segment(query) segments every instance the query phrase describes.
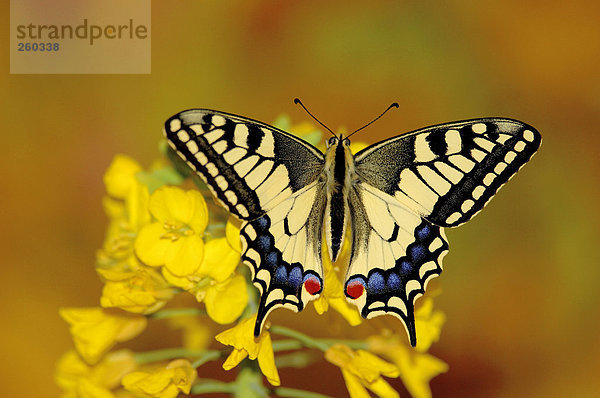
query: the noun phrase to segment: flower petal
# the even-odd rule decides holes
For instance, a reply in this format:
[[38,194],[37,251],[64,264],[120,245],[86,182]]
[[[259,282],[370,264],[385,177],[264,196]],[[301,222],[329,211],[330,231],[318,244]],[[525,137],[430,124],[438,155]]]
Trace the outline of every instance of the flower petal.
[[370,396],[366,390],[365,387],[370,389],[383,397],[399,397],[398,393],[381,377],[381,374],[392,377],[397,377],[399,374],[399,369],[393,364],[387,362],[367,351],[363,350],[352,351],[347,345],[337,344],[330,347],[325,353],[326,360],[340,367],[342,371],[349,392],[351,397],[362,397]]
[[196,288],[200,278],[194,275],[190,275],[181,277],[176,276],[169,272],[164,266],[161,270],[162,275],[168,283],[172,285],[183,289],[187,291],[193,292]]
[[367,388],[375,393],[378,397],[393,398],[399,398],[400,396],[398,392],[385,380],[382,378],[378,378],[372,383],[366,384]]
[[197,372],[186,359],[178,359],[171,362],[164,368],[160,368],[151,372],[145,372],[141,371],[129,373],[123,377],[122,382],[125,389],[132,392],[144,394],[144,396],[159,398],[175,398],[181,392],[189,394],[191,386],[197,377]]
[[222,366],[224,370],[229,370],[235,367],[243,360],[248,356],[248,352],[246,350],[242,349],[234,349],[225,361]]
[[200,268],[204,253],[204,243],[198,235],[182,236],[175,241],[171,241],[167,249],[165,256],[165,268],[171,273],[176,276],[182,277],[194,274]]
[[357,350],[349,368],[352,371],[358,376],[370,383],[373,382],[382,375],[390,377],[399,377],[399,370],[394,364],[387,362],[367,351],[363,350]]
[[242,275],[236,275],[228,281],[210,286],[207,290],[204,300],[207,313],[211,319],[220,324],[227,324],[236,320],[242,313],[246,307],[248,302],[248,296],[247,287],[245,279]]
[[194,190],[190,190],[186,192],[190,206],[189,218],[185,220],[186,224],[190,226],[194,231],[195,233],[200,235],[203,234],[208,224],[208,211],[206,202],[203,197],[198,191]]
[[439,341],[441,333],[441,329],[446,319],[445,314],[441,311],[433,309],[433,300],[428,298],[422,304],[415,312],[415,325],[417,332],[417,343],[416,350],[420,352],[427,352],[433,343]]
[[120,350],[110,352],[95,366],[92,369],[89,379],[95,384],[106,388],[113,389],[120,386],[120,382],[123,376],[135,370],[137,366],[133,353],[128,350]]
[[175,398],[179,392],[175,386],[170,383],[173,371],[160,370],[152,373],[139,371],[130,373],[123,377],[122,382],[123,387],[127,390],[136,393],[141,393],[148,397]]
[[177,187],[164,186],[156,190],[152,195],[150,199],[149,208],[152,215],[161,222],[175,222],[187,225],[193,229],[195,233],[202,234],[207,226],[208,220],[208,212],[206,203],[203,197],[198,191],[194,190],[185,191]]
[[91,367],[84,362],[75,350],[71,350],[62,355],[58,362],[55,376],[55,380],[59,387],[64,390],[72,390],[76,388],[79,379],[87,377],[91,371]]
[[225,281],[226,279],[230,277],[240,262],[240,257],[239,253],[235,252],[228,243],[226,238],[217,238],[207,242],[205,246],[205,253],[203,257],[203,261],[198,273],[210,277],[219,282]]
[[167,221],[184,223],[188,220],[190,213],[190,203],[185,191],[178,187],[164,186],[154,191],[150,198],[149,209],[152,215],[158,220],[162,222],[167,222]]
[[241,253],[240,230],[240,221],[230,216],[226,225],[225,232],[227,241],[232,249],[238,253]]
[[432,378],[448,370],[448,365],[444,362],[436,358],[429,354],[422,354],[416,353],[416,355],[408,355],[403,358],[402,362],[398,364],[401,371],[400,375],[407,389],[413,397],[420,398],[431,398],[431,392],[429,383]]
[[370,398],[371,396],[365,388],[360,381],[360,379],[350,372],[342,368],[342,374],[348,391],[351,398]]
[[329,303],[337,312],[341,314],[348,323],[352,326],[356,326],[362,323],[363,319],[358,311],[356,306],[350,304],[345,298],[338,297],[328,298]]
[[275,365],[274,355],[270,333],[265,333],[260,344],[261,348],[260,349],[257,357],[259,366],[263,374],[267,379],[271,385],[276,386],[280,386],[280,378],[277,369]]
[[431,397],[431,393],[429,385],[430,380],[437,375],[448,370],[448,365],[442,361],[426,353],[422,353],[409,347],[404,342],[404,335],[402,338],[398,335],[387,332],[380,335],[369,337],[367,340],[370,350],[379,354],[394,363],[398,368],[400,372],[400,377],[411,395],[417,398],[426,398]]
[[149,196],[148,188],[144,185],[136,181],[131,187],[126,198],[126,205],[128,216],[129,226],[134,231],[138,231],[143,226],[150,222],[150,214],[148,210]]
[[318,314],[321,315],[327,311],[329,307],[329,304],[324,294],[322,294],[319,298],[313,301],[312,302],[315,309]]
[[210,323],[197,316],[188,316],[179,316],[168,319],[170,326],[175,329],[182,329],[183,347],[190,350],[202,350],[207,349],[212,339],[213,333]]
[[77,391],[77,397],[86,398],[115,398],[111,391],[105,388],[99,386],[86,379],[79,380]]
[[[324,285],[324,289],[319,299],[312,302],[318,314],[322,314],[327,311],[330,306],[342,315],[350,325],[355,326],[362,323],[362,319],[356,307],[347,302],[344,291],[343,284],[338,273],[327,255],[323,257],[323,269],[325,277]],[[339,258],[338,262],[346,260],[342,259],[350,252],[346,248],[350,246],[349,241],[346,240]],[[323,244],[323,251],[325,252],[326,248]]]
[[60,315],[70,326],[70,331],[73,337],[75,347],[84,360],[89,364],[96,364],[104,354],[116,343],[128,340],[136,336],[145,329],[147,322],[145,317],[109,312],[100,308],[63,308],[58,311]]
[[145,226],[139,232],[135,242],[135,251],[140,260],[146,264],[152,266],[160,266],[165,264],[166,253],[173,242],[169,239],[164,239],[163,236],[165,231],[161,223],[156,222]]
[[135,174],[143,169],[141,167],[134,159],[125,155],[118,154],[114,158],[104,176],[104,181],[108,194],[113,197],[124,200],[132,186],[136,181]]
[[254,315],[241,321],[235,326],[222,332],[214,338],[222,344],[232,346],[237,349],[243,349],[247,351],[250,359],[256,359],[260,348],[258,343],[253,334],[254,326],[256,319],[256,315]]

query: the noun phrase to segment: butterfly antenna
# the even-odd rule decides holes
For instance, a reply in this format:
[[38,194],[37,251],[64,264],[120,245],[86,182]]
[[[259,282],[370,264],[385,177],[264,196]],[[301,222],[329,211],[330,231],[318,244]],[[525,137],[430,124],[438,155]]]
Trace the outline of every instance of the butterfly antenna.
[[319,120],[309,111],[308,110],[300,100],[299,98],[295,98],[294,101],[294,103],[299,105],[316,121],[326,129],[334,136],[336,136],[334,132],[329,128],[325,125]]
[[380,115],[370,122],[362,127],[356,130],[346,137],[347,138],[348,138],[358,132],[367,127],[379,119],[383,116],[392,108],[399,108],[399,104],[395,102],[394,102],[382,113]]

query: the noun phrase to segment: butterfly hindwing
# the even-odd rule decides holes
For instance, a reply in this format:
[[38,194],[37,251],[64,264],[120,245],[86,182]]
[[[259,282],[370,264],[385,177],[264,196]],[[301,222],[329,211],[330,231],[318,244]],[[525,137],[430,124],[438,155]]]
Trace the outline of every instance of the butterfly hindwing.
[[452,123],[429,127],[386,140],[365,149],[356,155],[356,171],[365,181],[412,207],[429,221],[439,226],[450,227],[457,226],[469,220],[484,207],[495,194],[536,152],[541,142],[541,135],[532,127],[516,120],[497,118],[485,118]]
[[168,119],[165,125],[165,133],[169,143],[182,159],[202,177],[220,203],[240,219],[251,220],[263,215],[268,209],[316,179],[322,170],[324,160],[321,152],[307,143],[276,128],[254,120],[211,110],[194,109],[182,112]]
[[416,345],[416,334],[414,320],[414,301],[423,294],[429,281],[433,278],[439,276],[442,270],[442,260],[449,248],[441,227],[432,224],[391,196],[364,182],[360,182],[350,197],[352,215],[354,222],[352,255],[348,269],[345,292],[348,300],[357,306],[362,316],[368,319],[380,315],[391,314],[402,320],[407,330],[411,344]]
[[301,311],[309,301],[318,298],[323,288],[323,276],[320,245],[322,233],[322,221],[325,204],[323,195],[320,191],[321,187],[313,183],[280,203],[264,215],[243,225],[240,233],[242,244],[242,259],[250,268],[253,282],[261,294],[254,334],[258,336],[268,314],[275,308],[284,307],[296,312]]

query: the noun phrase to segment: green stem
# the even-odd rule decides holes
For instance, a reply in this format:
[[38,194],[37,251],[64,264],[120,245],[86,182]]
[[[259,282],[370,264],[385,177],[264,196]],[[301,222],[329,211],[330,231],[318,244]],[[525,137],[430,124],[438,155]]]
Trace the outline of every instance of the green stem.
[[321,359],[320,354],[318,354],[314,351],[310,351],[296,351],[289,354],[277,355],[275,359],[275,364],[278,369],[283,368],[296,368],[298,369],[305,368]]
[[193,350],[182,348],[173,348],[171,349],[166,349],[143,352],[134,354],[136,362],[140,364],[148,363],[177,358],[199,358],[197,361],[201,359],[205,362],[209,360],[219,358],[222,352],[215,350]]
[[273,390],[276,396],[284,397],[297,398],[331,398],[325,395],[313,392],[297,389],[282,387],[278,387]]
[[153,314],[149,315],[150,318],[155,319],[165,319],[178,317],[185,316],[201,316],[206,315],[206,312],[203,310],[195,308],[174,308],[172,309],[167,309],[159,311]]
[[218,359],[222,356],[222,352],[217,350],[207,350],[201,355],[192,363],[192,367],[194,368],[198,368],[199,367],[207,362]]
[[273,342],[274,351],[280,351],[291,350],[301,348],[297,345],[299,343],[306,347],[319,349],[325,351],[330,347],[336,344],[342,344],[354,349],[368,349],[368,343],[364,341],[360,340],[325,339],[317,339],[283,326],[275,325],[270,328],[270,332],[280,335],[292,338],[296,341],[295,345],[293,340],[277,340]]
[[195,383],[191,390],[191,394],[200,394],[223,393],[234,393],[236,386],[232,384],[210,379],[201,379]]
[[276,334],[292,338],[297,340],[301,342],[305,346],[309,348],[313,348],[318,349],[324,352],[329,348],[329,345],[302,333],[282,326],[275,325],[270,328],[270,332]]
[[275,352],[282,351],[294,350],[299,349],[303,347],[303,345],[300,341],[291,339],[289,340],[277,340],[272,342],[273,351]]

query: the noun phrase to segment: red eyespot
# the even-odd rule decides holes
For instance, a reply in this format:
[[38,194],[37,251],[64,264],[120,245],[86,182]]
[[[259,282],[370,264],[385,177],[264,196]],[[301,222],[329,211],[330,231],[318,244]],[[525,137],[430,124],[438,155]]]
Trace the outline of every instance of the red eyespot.
[[347,283],[346,289],[346,293],[350,298],[355,299],[359,298],[364,292],[364,287],[363,285],[360,281],[356,280],[355,281],[351,281]]
[[306,289],[309,294],[314,295],[318,293],[321,289],[321,284],[319,280],[315,277],[313,276],[309,276],[311,277],[306,278],[304,284],[305,289]]

